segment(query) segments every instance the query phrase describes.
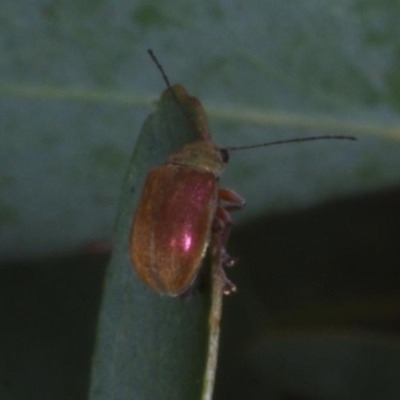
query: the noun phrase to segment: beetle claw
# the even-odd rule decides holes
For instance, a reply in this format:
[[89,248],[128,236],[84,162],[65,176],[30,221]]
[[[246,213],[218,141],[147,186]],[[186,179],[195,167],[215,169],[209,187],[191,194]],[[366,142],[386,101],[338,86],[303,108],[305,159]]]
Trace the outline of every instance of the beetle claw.
[[222,257],[222,262],[224,266],[228,267],[232,267],[237,263],[238,259],[234,257],[231,256],[225,252],[224,253]]
[[224,286],[223,291],[224,294],[226,295],[230,295],[236,292],[237,290],[236,284],[235,286],[229,279],[225,278]]

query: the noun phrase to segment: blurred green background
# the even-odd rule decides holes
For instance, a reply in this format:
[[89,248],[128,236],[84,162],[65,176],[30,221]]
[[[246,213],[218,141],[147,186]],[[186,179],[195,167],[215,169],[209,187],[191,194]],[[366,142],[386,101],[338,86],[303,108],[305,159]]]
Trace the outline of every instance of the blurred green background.
[[278,147],[234,154],[220,183],[244,195],[248,206],[233,217],[237,223],[229,249],[241,262],[227,273],[239,287],[238,295],[225,299],[220,363],[215,399],[356,399],[400,399],[399,299],[399,256],[400,108],[400,5],[391,0],[335,1],[198,2],[190,1],[31,1],[3,0],[0,9],[0,258],[2,262],[0,285],[0,397],[6,399],[85,399],[89,383],[90,362],[104,270],[107,259],[107,239],[111,237],[124,174],[140,128],[164,85],[145,50],[153,48],[173,82],[179,82],[200,99],[208,112],[213,136],[219,145],[239,145],[312,134],[353,134],[359,139],[356,143],[323,142]]

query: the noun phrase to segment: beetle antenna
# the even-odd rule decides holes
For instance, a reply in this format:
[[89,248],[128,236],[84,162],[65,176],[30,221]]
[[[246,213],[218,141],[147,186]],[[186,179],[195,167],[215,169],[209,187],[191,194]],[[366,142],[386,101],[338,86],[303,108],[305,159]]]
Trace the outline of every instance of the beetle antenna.
[[349,140],[354,141],[358,139],[352,136],[336,135],[324,135],[322,136],[315,136],[299,138],[287,139],[280,140],[252,145],[247,146],[227,147],[223,149],[229,152],[232,151],[241,150],[252,149],[260,147],[266,147],[276,145],[294,143],[310,141],[325,140]]
[[[301,142],[321,140],[350,140],[354,141],[357,140],[356,138],[351,136],[335,135],[325,135],[323,136],[316,136],[300,138],[288,139],[269,142],[253,145],[246,146],[228,147],[223,149],[229,152],[230,151],[243,150],[248,149],[252,149],[260,147],[266,147],[276,145]],[[161,75],[167,87],[174,99],[177,104],[189,122],[191,124],[196,128],[190,116],[185,109],[177,96],[174,91],[172,87],[168,77],[163,67],[151,49],[148,49],[148,53],[151,58],[155,64]]]
[[177,96],[172,88],[168,77],[164,69],[152,50],[148,48],[148,53],[155,64],[157,68],[160,72],[165,83],[167,87],[174,99],[177,104],[191,125],[193,125],[195,129],[196,127],[192,120],[190,116],[185,109]]
[[167,88],[171,89],[171,85],[168,77],[161,64],[158,60],[154,53],[151,49],[148,49],[148,53],[157,67],[161,74],[163,79],[166,84]]

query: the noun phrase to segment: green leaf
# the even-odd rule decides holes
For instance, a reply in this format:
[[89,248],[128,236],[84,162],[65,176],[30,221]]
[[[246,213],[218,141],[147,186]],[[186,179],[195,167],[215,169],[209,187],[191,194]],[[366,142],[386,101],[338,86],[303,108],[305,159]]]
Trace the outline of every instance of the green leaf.
[[[197,295],[188,301],[159,295],[141,283],[133,272],[129,258],[129,233],[132,216],[142,189],[145,176],[151,167],[162,164],[173,151],[199,138],[198,133],[177,104],[170,91],[166,90],[157,106],[157,110],[145,122],[139,137],[123,188],[118,219],[114,239],[114,251],[107,275],[99,326],[95,358],[93,364],[91,399],[146,399],[159,400],[200,399],[206,353],[207,316],[209,305],[208,294]],[[182,87],[175,86],[174,91],[185,109],[196,115],[196,105]]]

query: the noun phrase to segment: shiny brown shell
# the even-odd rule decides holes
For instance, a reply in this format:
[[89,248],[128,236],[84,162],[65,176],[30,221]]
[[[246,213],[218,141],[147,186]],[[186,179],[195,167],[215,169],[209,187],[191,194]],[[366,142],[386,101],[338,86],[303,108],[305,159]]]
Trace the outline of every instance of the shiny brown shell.
[[152,169],[147,176],[142,194],[131,226],[130,245],[130,253],[132,262],[137,273],[143,282],[159,293],[175,296],[184,292],[190,287],[197,275],[207,248],[217,205],[217,181],[214,173],[190,166],[167,163],[159,167]]

